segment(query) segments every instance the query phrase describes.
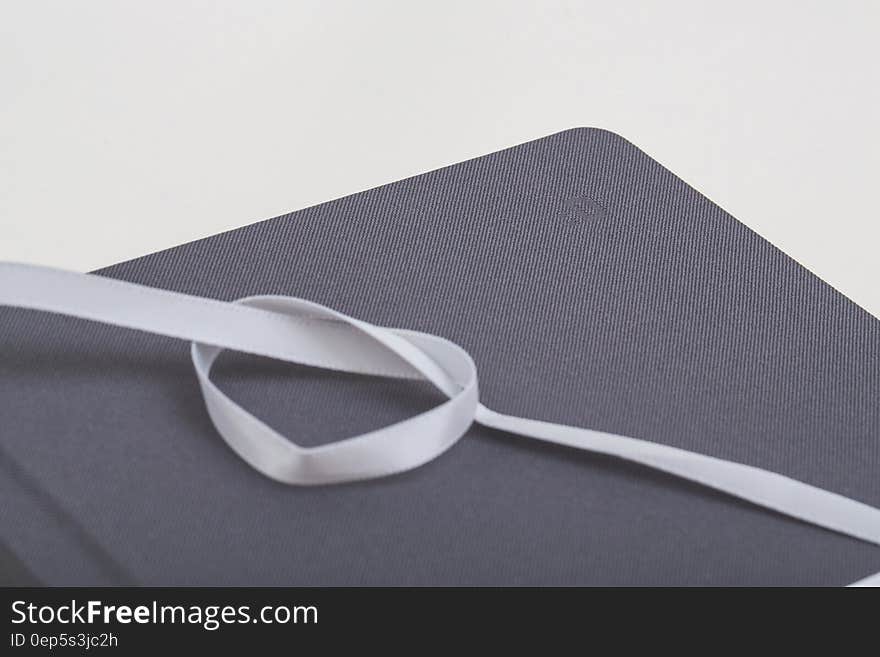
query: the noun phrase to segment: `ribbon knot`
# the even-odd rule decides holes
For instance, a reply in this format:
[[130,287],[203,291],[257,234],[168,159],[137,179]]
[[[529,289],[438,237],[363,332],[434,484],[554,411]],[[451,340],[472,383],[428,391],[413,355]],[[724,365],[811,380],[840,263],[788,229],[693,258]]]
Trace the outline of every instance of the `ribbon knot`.
[[217,430],[234,451],[250,465],[267,476],[287,484],[308,485],[335,483],[380,477],[415,468],[438,456],[461,438],[474,420],[478,406],[477,374],[475,365],[468,353],[454,343],[430,334],[377,327],[347,316],[321,305],[293,297],[257,296],[235,301],[240,305],[280,314],[301,324],[300,344],[314,342],[309,351],[310,364],[319,367],[379,376],[418,377],[428,381],[449,398],[430,410],[387,427],[317,447],[302,447],[292,438],[283,436],[230,399],[210,379],[211,367],[223,348],[194,342],[191,349],[192,359],[209,415]]

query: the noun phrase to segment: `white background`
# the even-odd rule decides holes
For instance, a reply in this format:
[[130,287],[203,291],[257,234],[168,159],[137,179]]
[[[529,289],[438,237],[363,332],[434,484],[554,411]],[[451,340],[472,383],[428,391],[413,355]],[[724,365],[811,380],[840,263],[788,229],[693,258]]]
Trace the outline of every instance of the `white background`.
[[0,0],[0,258],[87,270],[368,188],[575,126],[599,126],[622,134],[795,258],[875,314],[880,315],[880,235],[877,180],[880,169],[880,3],[873,1],[776,1],[428,2],[86,1]]

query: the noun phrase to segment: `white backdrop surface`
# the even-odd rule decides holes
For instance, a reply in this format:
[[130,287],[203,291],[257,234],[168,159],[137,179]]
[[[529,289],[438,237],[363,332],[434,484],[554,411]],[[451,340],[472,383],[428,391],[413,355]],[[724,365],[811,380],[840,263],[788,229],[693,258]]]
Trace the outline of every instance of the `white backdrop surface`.
[[696,0],[593,2],[377,2],[155,1],[151,2],[8,0],[0,1],[0,258],[88,270],[392,181],[575,126],[598,126],[620,133],[875,315],[880,315],[880,223],[877,195],[880,166],[880,4],[869,0],[700,2]]

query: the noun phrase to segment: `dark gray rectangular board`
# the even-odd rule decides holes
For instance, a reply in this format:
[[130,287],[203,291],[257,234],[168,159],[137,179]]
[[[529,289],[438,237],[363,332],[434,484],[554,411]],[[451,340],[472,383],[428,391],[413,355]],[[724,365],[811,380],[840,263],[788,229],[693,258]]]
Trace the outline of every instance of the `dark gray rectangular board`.
[[[484,403],[500,411],[638,437],[767,468],[880,507],[880,323],[625,140],[605,130],[580,128],[110,267],[99,274],[223,300],[264,293],[302,296],[375,323],[428,331],[454,340],[475,356]],[[880,570],[880,549],[770,512],[645,468],[474,427],[451,451],[423,467],[389,479],[339,486],[295,489],[263,478],[232,453],[215,432],[202,405],[185,342],[32,311],[0,308],[0,492],[3,496],[2,539],[28,574],[48,584],[359,585],[363,584],[842,585]],[[307,444],[339,439],[408,416],[439,401],[429,389],[412,383],[348,376],[231,354],[223,357],[215,377],[224,389],[278,429]]]

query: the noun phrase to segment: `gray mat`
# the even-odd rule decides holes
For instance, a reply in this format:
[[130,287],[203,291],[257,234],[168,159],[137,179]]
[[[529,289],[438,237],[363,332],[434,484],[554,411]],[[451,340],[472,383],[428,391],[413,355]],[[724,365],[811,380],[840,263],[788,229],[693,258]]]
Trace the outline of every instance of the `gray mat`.
[[[880,323],[627,142],[604,130],[578,129],[114,266],[100,274],[224,300],[255,294],[289,294],[309,298],[371,322],[432,332],[460,343],[477,361],[484,401],[499,411],[630,435],[767,468],[880,507]],[[260,476],[232,453],[213,430],[201,403],[186,344],[161,337],[28,311],[0,308],[0,485],[3,541],[30,573],[49,584],[250,584],[283,585],[402,584],[768,584],[841,585],[880,570],[880,550],[641,467],[477,428],[441,458],[412,472],[373,482],[304,489],[287,487]],[[430,389],[402,382],[360,378],[232,355],[223,357],[215,378],[225,390],[278,429],[308,444],[334,440],[405,417],[440,401]]]

